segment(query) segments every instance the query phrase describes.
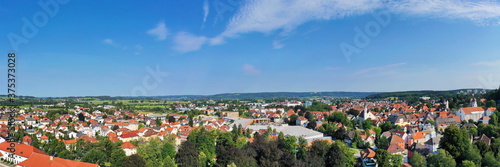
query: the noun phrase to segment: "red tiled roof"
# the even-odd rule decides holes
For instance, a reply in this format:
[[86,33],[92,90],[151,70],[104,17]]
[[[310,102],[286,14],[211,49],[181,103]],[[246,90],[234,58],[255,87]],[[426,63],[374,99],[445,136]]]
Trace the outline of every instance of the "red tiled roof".
[[45,153],[38,149],[32,146],[23,144],[19,144],[15,142],[2,142],[4,143],[0,143],[0,150],[2,150],[10,153],[11,152],[10,149],[11,148],[10,143],[15,143],[15,152],[14,152],[16,155],[28,158],[33,152],[39,153],[41,154],[45,154]]
[[478,107],[464,107],[466,108],[461,108],[464,113],[467,114],[471,114],[472,112],[479,111],[484,111],[488,108]]
[[35,152],[30,155],[28,159],[22,162],[17,164],[17,165],[27,167],[36,167],[40,166],[49,167],[98,167],[98,165],[96,164],[87,163],[83,162],[69,160],[56,157],[52,157],[48,155],[44,154],[36,153]]
[[122,146],[120,146],[124,149],[134,149],[137,147],[132,144],[133,143],[128,142],[124,142]]
[[366,149],[362,151],[361,152],[361,157],[366,158],[374,158],[376,154],[376,152],[369,148]]

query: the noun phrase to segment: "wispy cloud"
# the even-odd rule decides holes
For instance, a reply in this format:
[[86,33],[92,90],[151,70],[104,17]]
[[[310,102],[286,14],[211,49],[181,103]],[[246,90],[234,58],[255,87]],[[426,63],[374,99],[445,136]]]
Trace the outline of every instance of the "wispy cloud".
[[[342,19],[347,17],[368,14],[378,10],[388,9],[390,11],[402,15],[418,17],[452,19],[456,19],[469,21],[479,25],[500,25],[500,3],[496,1],[488,0],[381,0],[309,0],[247,0],[241,5],[226,26],[224,31],[209,40],[212,45],[224,44],[227,38],[234,38],[249,33],[255,32],[268,34],[271,33],[276,33],[282,36],[287,36],[299,26],[305,23],[313,21],[330,20]],[[272,42],[273,48],[281,48],[285,45],[281,42],[277,41]],[[205,23],[208,12],[208,7],[205,2],[203,7],[204,13],[203,19]]]
[[187,52],[197,50],[199,49],[209,41],[210,40],[206,37],[202,36],[198,36],[185,32],[178,32],[174,38],[174,44],[173,49],[179,52]]
[[209,9],[209,5],[208,0],[204,0],[203,7],[203,19],[202,28],[203,28],[205,24],[210,11]]
[[119,48],[126,49],[128,48],[124,46],[121,46],[121,45],[117,43],[113,40],[109,38],[107,38],[103,40],[102,43],[104,43],[104,44]]
[[397,66],[405,65],[407,64],[405,61],[404,63],[390,64],[390,65],[375,67],[364,69],[361,70],[356,73],[358,75],[368,73],[374,71],[380,71],[390,69]]
[[168,34],[168,30],[164,22],[162,21],[159,23],[158,23],[156,27],[147,31],[147,35],[148,34],[155,36],[157,39],[158,40],[164,40],[166,39]]
[[477,66],[500,66],[500,58],[499,60],[486,62],[487,61],[477,62],[472,65]]
[[280,49],[284,47],[284,44],[280,41],[282,40],[274,40],[273,43],[273,48],[276,49]]
[[256,68],[252,65],[248,64],[244,64],[242,68],[242,71],[243,69],[245,75],[258,75],[262,72],[260,70]]

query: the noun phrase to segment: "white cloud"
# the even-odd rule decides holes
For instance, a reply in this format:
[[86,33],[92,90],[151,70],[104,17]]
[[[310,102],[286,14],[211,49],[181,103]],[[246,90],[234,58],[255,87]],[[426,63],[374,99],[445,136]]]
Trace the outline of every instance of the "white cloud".
[[500,58],[499,60],[486,62],[485,61],[481,62],[474,63],[475,66],[500,66]]
[[[375,11],[387,9],[395,14],[399,14],[408,16],[466,20],[481,25],[500,25],[500,4],[498,1],[486,0],[383,0],[246,0],[237,10],[237,11],[229,21],[225,30],[213,38],[209,38],[209,44],[214,45],[224,44],[227,38],[234,38],[247,33],[255,32],[267,34],[278,34],[281,36],[287,36],[299,26],[305,23],[313,21],[325,21],[341,19],[348,17],[373,13]],[[203,19],[205,23],[209,10],[208,6],[205,2],[203,7],[204,13]],[[282,42],[273,41],[273,48],[280,48],[284,46]]]
[[164,22],[160,22],[156,27],[152,29],[147,31],[147,35],[148,34],[155,36],[156,36],[157,40],[165,40],[167,38],[168,32],[168,31]]
[[273,48],[276,49],[280,49],[284,47],[284,46],[283,42],[282,44],[280,40],[274,40],[273,43]]
[[262,72],[261,71],[257,69],[252,65],[248,64],[244,64],[246,65],[243,65],[242,70],[243,70],[245,75],[258,75]]
[[110,45],[116,45],[112,39],[106,38],[108,39],[104,39],[102,42],[105,44]]
[[124,46],[122,46],[118,44],[113,40],[108,38],[105,39],[101,42],[104,43],[104,44],[119,48],[126,49],[128,48]]
[[374,71],[379,71],[388,69],[398,66],[405,65],[408,63],[399,63],[395,64],[392,64],[384,66],[374,67],[360,70],[360,71],[355,74],[359,74],[357,75],[362,74],[368,73]]
[[203,36],[196,36],[192,34],[185,32],[178,32],[174,38],[174,44],[173,49],[180,52],[187,52],[197,50],[201,48],[201,47],[209,42],[209,39]]
[[203,19],[203,23],[205,23],[209,14],[209,5],[208,0],[205,0],[203,6],[203,11],[204,15]]

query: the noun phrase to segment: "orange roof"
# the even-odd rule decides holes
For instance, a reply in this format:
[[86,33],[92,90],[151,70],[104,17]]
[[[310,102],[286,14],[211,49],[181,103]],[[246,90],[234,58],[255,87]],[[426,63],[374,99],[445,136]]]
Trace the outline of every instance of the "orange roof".
[[416,132],[411,134],[412,138],[416,140],[423,139],[424,137],[424,132]]
[[66,145],[75,143],[78,141],[75,139],[73,140],[63,140],[63,143]]
[[43,135],[39,138],[45,140],[50,139],[45,135]]
[[471,114],[471,112],[480,111],[485,111],[485,108],[481,107],[464,107],[466,108],[461,108],[464,113],[467,114]]
[[392,144],[393,143],[404,143],[404,140],[400,137],[397,135],[392,135],[390,143]]
[[124,145],[120,146],[124,149],[134,149],[137,147],[135,146],[130,142],[126,142],[122,144]]
[[27,158],[34,152],[42,154],[46,154],[45,153],[38,149],[32,146],[23,144],[19,144],[15,142],[2,142],[4,143],[0,143],[0,150],[2,150],[10,153],[10,143],[15,143],[15,151],[14,153],[19,156],[25,157]]
[[27,160],[17,164],[17,165],[21,166],[32,167],[38,166],[51,167],[98,167],[98,165],[96,164],[87,163],[83,162],[69,160],[56,157],[52,157],[48,155],[37,153],[32,153]]
[[369,148],[366,149],[362,151],[361,152],[361,157],[368,158],[374,158],[376,154],[376,152]]

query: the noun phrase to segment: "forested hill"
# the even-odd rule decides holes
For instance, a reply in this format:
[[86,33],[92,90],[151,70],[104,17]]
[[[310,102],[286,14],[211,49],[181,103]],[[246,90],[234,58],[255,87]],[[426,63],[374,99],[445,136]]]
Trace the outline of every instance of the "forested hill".
[[[369,95],[380,93],[381,92],[342,92],[337,92],[274,92],[252,93],[228,93],[211,95],[201,96],[185,96],[185,98],[190,99],[258,99],[279,98],[301,98],[324,97],[339,97],[356,98],[360,98],[365,97]],[[178,98],[184,96],[158,96],[161,98]]]
[[457,89],[459,90],[454,90],[436,91],[432,90],[412,91],[391,92],[390,92],[374,94],[369,95],[364,98],[369,99],[380,99],[394,97],[400,98],[417,97],[432,97],[430,98],[437,97],[446,97],[453,96],[459,94],[483,94],[486,92],[488,92],[492,90],[476,89]]

